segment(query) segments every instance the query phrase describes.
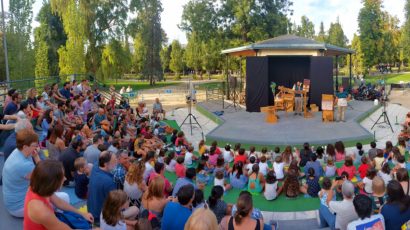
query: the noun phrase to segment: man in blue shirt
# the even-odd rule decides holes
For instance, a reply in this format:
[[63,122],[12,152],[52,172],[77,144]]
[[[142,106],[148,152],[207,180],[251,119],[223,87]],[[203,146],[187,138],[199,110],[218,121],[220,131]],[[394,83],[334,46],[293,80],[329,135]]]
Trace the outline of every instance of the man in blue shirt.
[[99,155],[98,165],[94,165],[90,176],[88,197],[87,202],[88,211],[93,215],[95,221],[99,221],[103,203],[108,195],[110,191],[116,190],[117,186],[114,182],[111,172],[116,166],[117,162],[115,155],[108,151],[104,151]]
[[164,209],[164,213],[162,219],[162,230],[183,230],[186,222],[192,213],[190,207],[194,198],[195,192],[194,185],[188,184],[183,186],[178,190],[177,197],[178,202],[168,202]]
[[12,101],[9,103],[8,104],[4,110],[4,114],[7,115],[11,115],[16,114],[19,108],[19,106],[22,100],[22,95],[19,93],[17,92],[12,95]]
[[180,189],[181,188],[184,186],[189,184],[194,186],[195,189],[197,189],[196,182],[195,184],[194,180],[196,176],[196,172],[194,168],[188,168],[185,174],[186,174],[184,178],[180,178],[176,181],[175,186],[171,195],[175,197]]
[[60,94],[64,96],[66,99],[70,99],[70,89],[71,85],[70,87],[70,82],[65,82],[63,86],[64,87],[60,89]]

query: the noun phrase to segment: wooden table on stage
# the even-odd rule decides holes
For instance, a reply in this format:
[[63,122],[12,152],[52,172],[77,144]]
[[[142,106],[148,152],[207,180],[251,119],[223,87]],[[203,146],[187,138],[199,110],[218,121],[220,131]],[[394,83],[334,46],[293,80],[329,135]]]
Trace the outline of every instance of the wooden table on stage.
[[261,112],[265,112],[266,113],[266,117],[265,121],[268,123],[276,123],[278,118],[277,119],[276,112],[276,107],[274,106],[268,106],[264,107],[261,107]]

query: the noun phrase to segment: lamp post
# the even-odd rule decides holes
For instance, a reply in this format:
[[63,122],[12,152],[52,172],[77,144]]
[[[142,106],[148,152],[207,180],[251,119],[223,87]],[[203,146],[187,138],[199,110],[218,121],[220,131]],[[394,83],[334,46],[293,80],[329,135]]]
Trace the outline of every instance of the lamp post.
[[5,28],[6,30],[5,23],[5,18],[4,5],[3,0],[1,0],[2,19],[2,25],[3,29],[2,33],[3,35],[3,44],[5,60],[6,78],[8,88],[10,85],[10,79],[9,72],[8,57],[7,44],[6,37],[6,33]]

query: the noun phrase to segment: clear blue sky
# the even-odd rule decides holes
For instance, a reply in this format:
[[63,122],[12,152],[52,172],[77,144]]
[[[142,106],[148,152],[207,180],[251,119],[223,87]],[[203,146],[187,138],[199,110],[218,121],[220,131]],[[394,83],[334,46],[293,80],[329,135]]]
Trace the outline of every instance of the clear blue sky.
[[[351,41],[353,34],[357,32],[358,27],[357,23],[357,19],[360,8],[362,7],[361,0],[293,0],[294,6],[291,8],[295,11],[291,17],[292,21],[299,23],[301,16],[305,15],[314,22],[316,32],[319,31],[320,22],[323,21],[326,29],[327,30],[331,22],[335,22],[338,16],[345,32],[349,40]],[[185,33],[178,29],[177,25],[180,23],[184,4],[186,4],[189,0],[162,0],[164,11],[162,15],[162,27],[166,32],[170,42],[174,39],[180,40],[182,43],[186,43],[186,38]],[[405,0],[384,0],[384,9],[388,11],[389,13],[398,17],[402,24],[404,19],[404,8]],[[42,5],[42,0],[36,0],[33,8],[34,16],[35,17]],[[8,8],[8,0],[4,0],[6,11]],[[33,22],[33,27],[37,26],[36,22]]]

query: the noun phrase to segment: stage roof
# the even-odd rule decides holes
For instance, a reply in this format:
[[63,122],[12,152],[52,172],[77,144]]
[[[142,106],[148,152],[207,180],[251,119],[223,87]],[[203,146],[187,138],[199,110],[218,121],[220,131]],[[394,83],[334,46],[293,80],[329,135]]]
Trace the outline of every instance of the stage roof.
[[308,51],[312,54],[312,51],[317,54],[314,56],[337,56],[349,54],[354,54],[356,51],[346,48],[340,47],[333,45],[325,43],[321,43],[307,38],[300,37],[293,35],[283,35],[270,39],[248,45],[224,50],[221,53],[233,56],[259,56],[260,53],[266,53],[261,56],[276,55],[286,55],[287,51],[291,55],[302,55]]

